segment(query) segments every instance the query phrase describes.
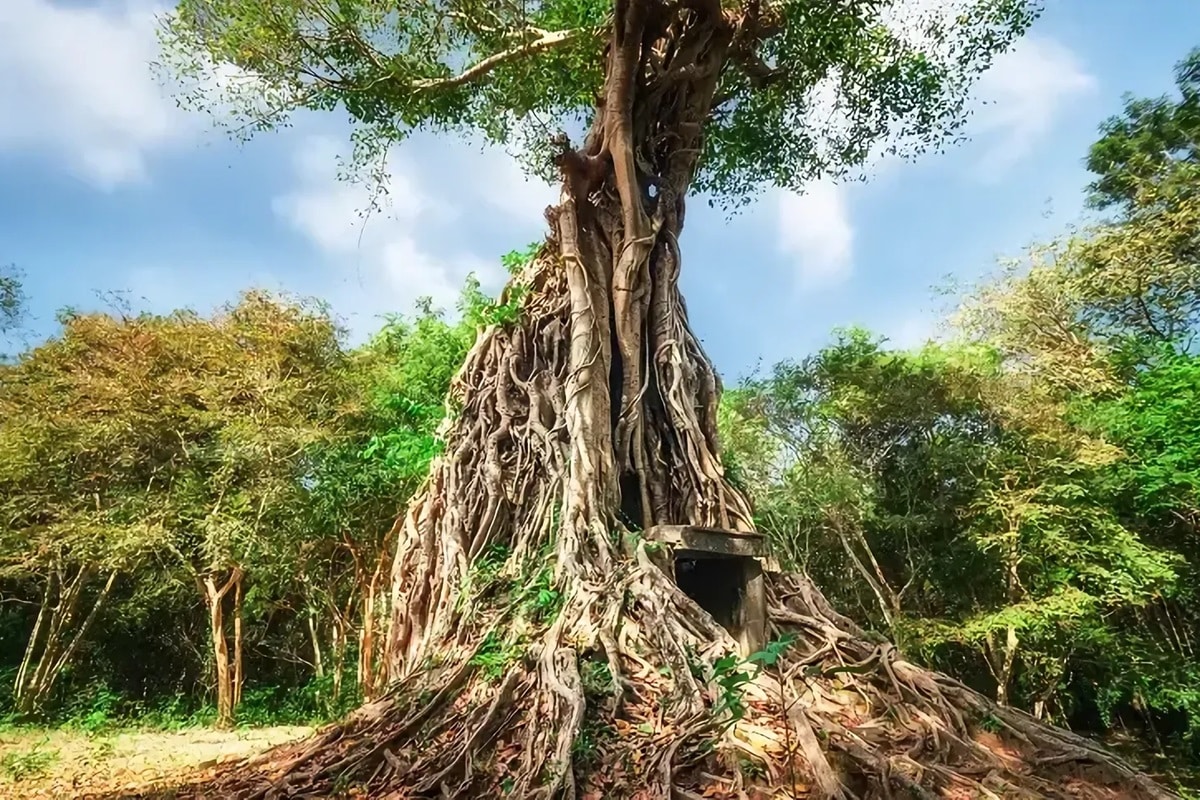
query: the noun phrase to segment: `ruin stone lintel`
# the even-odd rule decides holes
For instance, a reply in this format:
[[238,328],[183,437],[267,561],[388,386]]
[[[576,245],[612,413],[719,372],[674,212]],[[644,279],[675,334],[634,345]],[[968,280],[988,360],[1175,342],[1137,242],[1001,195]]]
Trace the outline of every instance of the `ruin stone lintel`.
[[699,555],[708,554],[716,556],[760,558],[768,556],[768,544],[766,538],[760,533],[681,525],[659,525],[651,528],[645,532],[646,539],[669,546],[678,551],[687,551]]

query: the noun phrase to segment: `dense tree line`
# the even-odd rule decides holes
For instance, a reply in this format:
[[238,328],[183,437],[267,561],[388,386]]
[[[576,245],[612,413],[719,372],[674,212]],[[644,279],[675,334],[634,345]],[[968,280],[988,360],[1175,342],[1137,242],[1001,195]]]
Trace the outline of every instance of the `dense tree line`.
[[61,334],[0,368],[0,624],[5,704],[21,717],[77,712],[90,696],[109,714],[207,711],[223,725],[233,721],[248,685],[261,713],[325,717],[379,691],[384,621],[387,617],[391,532],[397,509],[422,480],[439,445],[435,436],[448,386],[484,314],[495,313],[474,284],[466,287],[461,320],[451,324],[426,303],[411,317],[394,317],[363,346],[351,349],[325,308],[310,302],[252,292],[208,318],[188,311],[163,316],[63,313]]
[[1090,228],[1039,248],[964,295],[945,339],[911,351],[888,350],[883,339],[859,329],[840,332],[833,344],[806,359],[782,364],[726,395],[722,426],[732,462],[758,502],[756,514],[786,562],[809,571],[840,607],[850,608],[930,663],[1042,718],[1097,731],[1134,731],[1140,746],[1195,761],[1200,752],[1200,470],[1200,227],[1200,149],[1200,56],[1200,50],[1178,65],[1178,96],[1128,100],[1123,114],[1108,121],[1090,155],[1092,205],[1113,212]]
[[[964,296],[947,340],[900,352],[865,330],[844,331],[824,350],[743,383],[723,396],[720,424],[730,472],[755,500],[754,514],[784,565],[806,570],[840,607],[899,642],[910,654],[1040,718],[1100,732],[1121,732],[1186,766],[1200,761],[1200,421],[1200,159],[1200,51],[1179,65],[1178,96],[1129,101],[1090,152],[1093,204],[1111,215],[1091,228],[1045,246]],[[380,692],[397,512],[420,485],[441,445],[447,392],[481,325],[502,324],[519,311],[516,299],[493,304],[471,284],[452,323],[425,303],[412,316],[391,318],[366,344],[351,348],[327,309],[316,303],[252,291],[213,315],[63,313],[57,336],[0,366],[0,698],[13,716],[50,718],[80,711],[81,698],[113,715],[202,713],[221,724],[273,715],[328,717]],[[19,321],[20,282],[0,275],[0,332]],[[515,271],[534,255],[531,251],[506,258]]]

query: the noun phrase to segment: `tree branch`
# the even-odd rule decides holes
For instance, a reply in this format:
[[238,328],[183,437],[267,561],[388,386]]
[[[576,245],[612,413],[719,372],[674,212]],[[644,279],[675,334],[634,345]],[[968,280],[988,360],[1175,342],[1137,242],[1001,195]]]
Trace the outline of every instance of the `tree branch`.
[[483,59],[454,76],[443,78],[433,78],[416,80],[411,84],[413,91],[430,91],[458,87],[478,80],[503,64],[545,51],[597,32],[591,28],[576,28],[567,30],[551,31],[529,30],[539,34],[537,38],[518,46],[494,54]]
[[[763,44],[783,31],[784,25],[780,10],[776,3],[759,0],[747,0],[734,22],[735,32],[729,51],[728,64],[737,69],[744,75],[753,88],[762,89],[791,75],[791,70],[783,67],[771,67],[762,59],[761,50]],[[734,97],[734,93],[727,92],[716,95],[711,106],[714,111]]]
[[787,77],[790,71],[783,67],[772,67],[767,64],[756,51],[752,51],[734,53],[732,59],[741,69],[755,88],[763,88]]

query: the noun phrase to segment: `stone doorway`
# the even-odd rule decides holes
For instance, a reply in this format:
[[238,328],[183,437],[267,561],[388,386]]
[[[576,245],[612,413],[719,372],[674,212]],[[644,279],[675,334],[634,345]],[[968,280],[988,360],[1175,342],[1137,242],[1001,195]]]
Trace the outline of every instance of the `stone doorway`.
[[670,554],[670,573],[681,590],[695,601],[738,641],[743,657],[765,647],[766,609],[762,559],[767,555],[766,540],[761,534],[688,526],[657,526],[647,531],[646,538],[667,547]]

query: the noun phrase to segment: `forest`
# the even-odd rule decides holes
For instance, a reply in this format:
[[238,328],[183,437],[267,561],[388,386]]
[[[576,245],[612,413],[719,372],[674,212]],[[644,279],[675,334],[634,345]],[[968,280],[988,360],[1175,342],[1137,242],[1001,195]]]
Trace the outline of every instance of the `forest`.
[[[571,581],[608,581],[608,555],[578,527],[580,572],[556,570],[566,551],[541,529],[571,525],[552,502],[561,484],[504,484],[524,501],[501,509],[485,484],[504,470],[574,470],[576,457],[538,456],[497,442],[509,423],[537,430],[544,423],[503,407],[541,400],[577,430],[589,429],[591,413],[553,399],[569,373],[540,347],[556,334],[533,328],[560,315],[546,253],[566,248],[561,232],[501,257],[513,281],[498,298],[469,280],[453,310],[426,302],[389,318],[357,345],[324,301],[251,289],[212,313],[61,310],[53,338],[7,353],[0,367],[0,718],[4,727],[159,728],[324,724],[389,695],[442,640],[466,651],[471,679],[496,688],[482,708],[515,696],[537,632],[609,610],[594,598],[574,612]],[[765,532],[780,571],[805,575],[871,641],[892,642],[908,661],[957,679],[995,705],[1098,740],[1180,795],[1200,792],[1200,178],[1200,49],[1178,62],[1176,84],[1159,97],[1132,98],[1100,127],[1087,158],[1089,220],[951,295],[942,335],[906,350],[861,327],[831,331],[825,347],[710,390],[695,367],[660,366],[654,380],[712,394],[727,524]],[[176,42],[212,50],[263,47],[250,61],[265,71],[292,58],[234,16],[218,25],[181,15]],[[457,555],[403,544],[435,534],[419,526],[440,491],[445,514],[516,531],[465,542]],[[664,444],[675,408],[645,406],[636,425],[617,421],[605,440],[630,465]],[[547,752],[564,747],[578,777],[620,753],[617,723],[576,722],[574,739],[544,741]],[[706,523],[706,487],[691,501],[668,471],[641,486],[642,511]],[[590,704],[611,685],[641,680],[601,629],[598,660],[582,660],[575,679]],[[595,209],[598,233],[576,243],[582,261],[605,259],[637,272],[604,238],[652,222],[633,218],[625,205]],[[613,420],[637,392],[639,339],[624,329],[617,309],[609,355],[626,365],[613,381]],[[0,334],[20,331],[25,303],[19,267],[0,274]],[[753,144],[716,151],[707,187],[723,186],[761,155]],[[738,674],[717,660],[707,679],[721,690],[716,709],[741,719]],[[401,109],[401,114],[476,116],[475,100]],[[618,484],[627,533],[637,534],[620,468],[596,485]],[[631,329],[657,331],[656,286]],[[757,660],[765,670],[796,637],[781,633]],[[584,181],[591,166],[559,157],[566,182]],[[507,787],[530,788],[534,772],[512,766]],[[529,370],[505,361],[506,347],[539,362]],[[716,138],[740,136],[735,112]],[[429,617],[406,619],[420,596]],[[475,711],[446,710],[456,726]],[[598,412],[607,428],[609,385]]]

